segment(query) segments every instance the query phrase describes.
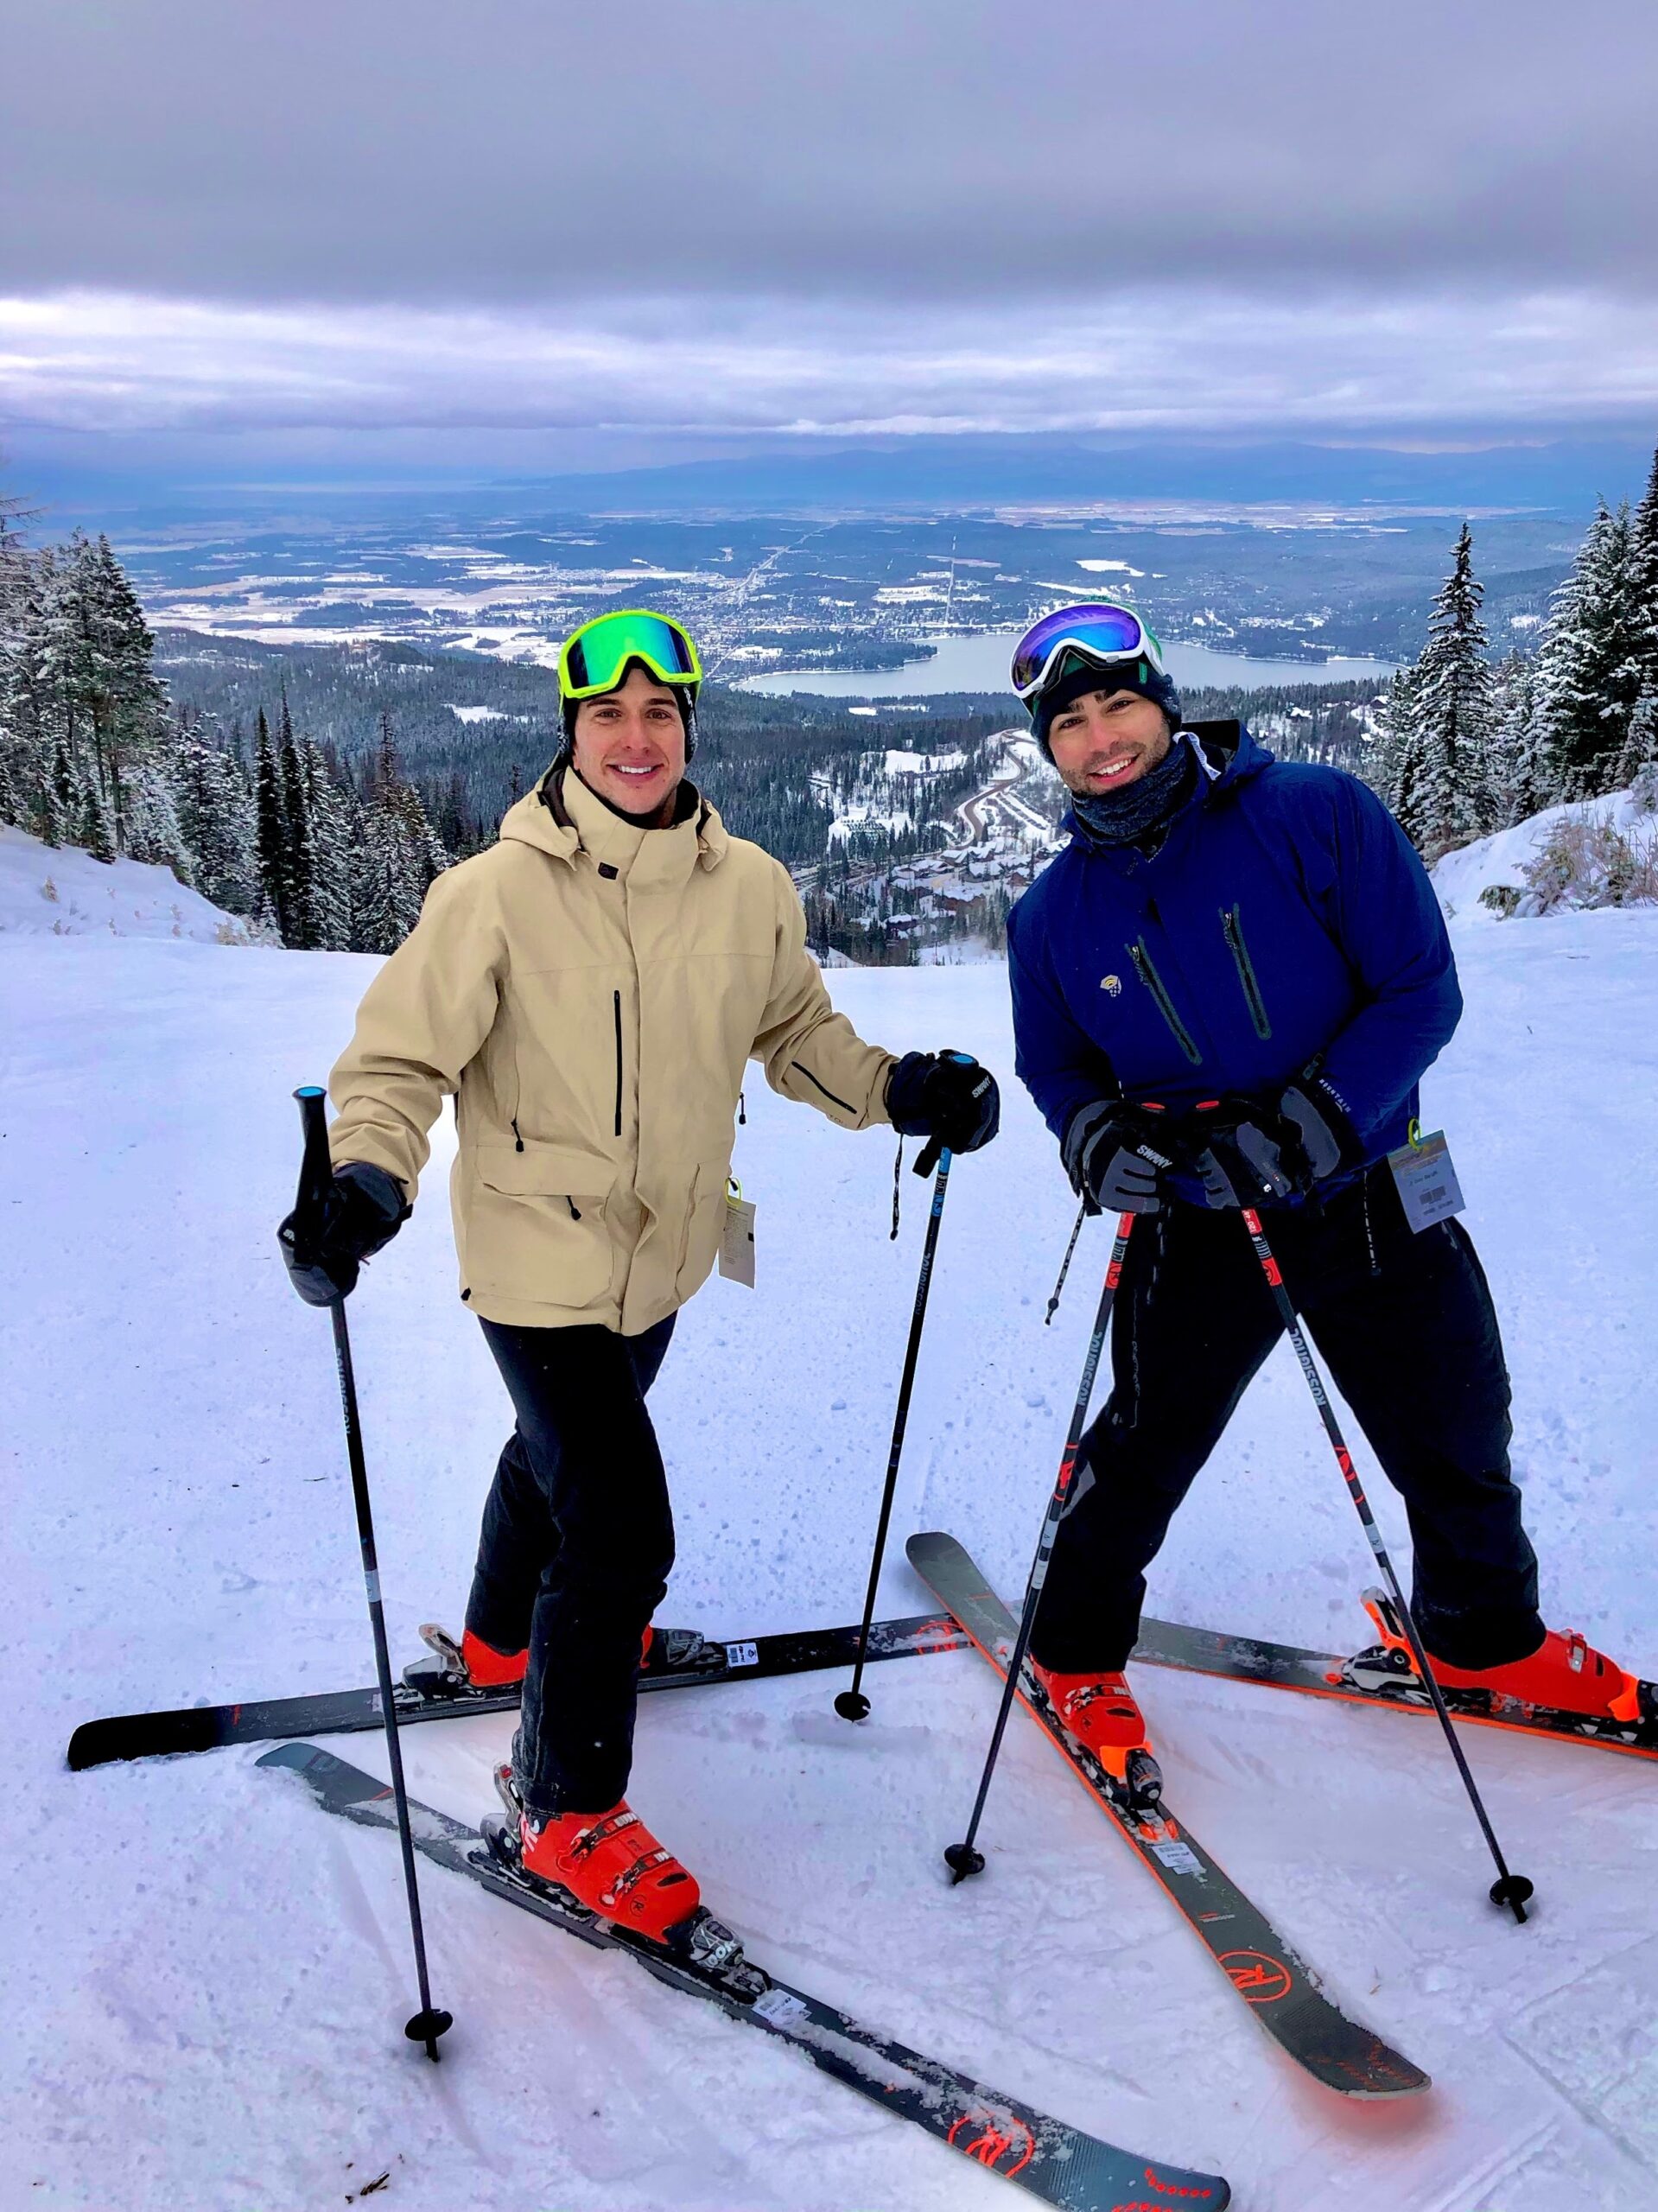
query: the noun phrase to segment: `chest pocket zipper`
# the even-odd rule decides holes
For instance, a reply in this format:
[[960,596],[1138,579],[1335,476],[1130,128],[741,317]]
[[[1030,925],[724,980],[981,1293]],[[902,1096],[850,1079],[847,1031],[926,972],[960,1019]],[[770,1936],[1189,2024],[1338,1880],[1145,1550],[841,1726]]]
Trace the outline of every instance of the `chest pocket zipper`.
[[1272,1029],[1259,982],[1243,938],[1240,906],[1236,903],[1230,910],[1221,910],[1222,929],[1232,955],[1257,1036],[1265,1040],[1272,1037]]
[[1128,948],[1131,960],[1142,983],[1147,987],[1188,1061],[1195,1066],[1202,1064],[1201,1052],[1183,1022],[1141,938]]
[[621,995],[619,988],[613,994],[613,1009],[615,1057],[615,1084],[614,1134],[619,1139],[623,1134],[623,1047]]

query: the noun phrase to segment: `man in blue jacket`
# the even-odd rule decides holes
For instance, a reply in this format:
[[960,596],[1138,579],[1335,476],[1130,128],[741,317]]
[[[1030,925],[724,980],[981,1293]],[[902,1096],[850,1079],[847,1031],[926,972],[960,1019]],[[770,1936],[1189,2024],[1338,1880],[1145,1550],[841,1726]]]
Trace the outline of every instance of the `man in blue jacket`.
[[1018,1071],[1058,1140],[1074,1189],[1102,1211],[1150,1215],[1131,1239],[1113,1319],[1113,1392],[1084,1440],[1075,1503],[1061,1524],[1032,1637],[1032,1658],[1063,1719],[1121,1775],[1145,1741],[1144,1723],[1121,1673],[1137,1637],[1145,1574],[1184,1496],[1282,1328],[1239,1211],[1259,1207],[1293,1300],[1408,1512],[1415,1560],[1414,1611],[1435,1670],[1446,1683],[1502,1691],[1537,1705],[1624,1716],[1635,1682],[1578,1639],[1547,1631],[1539,1613],[1536,1565],[1508,1465],[1509,1385],[1490,1294],[1467,1231],[1452,1218],[1412,1232],[1388,1159],[1411,1135],[1420,1077],[1452,1034],[1463,1008],[1447,933],[1421,861],[1383,804],[1358,779],[1323,766],[1275,761],[1236,721],[1185,723],[1155,639],[1128,609],[1096,604],[1060,609],[1036,624],[1016,652],[1013,677],[1043,747],[1072,795],[1069,844],[1013,908],[1007,930]]

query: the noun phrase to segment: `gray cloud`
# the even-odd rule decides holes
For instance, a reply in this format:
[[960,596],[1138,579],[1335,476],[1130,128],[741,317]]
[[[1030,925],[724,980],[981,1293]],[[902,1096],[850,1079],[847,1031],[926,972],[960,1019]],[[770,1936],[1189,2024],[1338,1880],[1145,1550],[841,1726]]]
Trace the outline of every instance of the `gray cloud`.
[[[219,299],[546,305],[561,298],[927,300],[960,302],[990,318],[1026,301],[1171,282],[1303,296],[1373,283],[1394,295],[1452,284],[1652,296],[1657,274],[1658,132],[1652,128],[1658,17],[1650,0],[1595,0],[1563,16],[1554,0],[1397,0],[1387,11],[1320,0],[1180,0],[1109,9],[1098,0],[643,0],[602,10],[536,0],[11,0],[0,99],[0,188],[12,213],[0,243],[0,288],[26,294],[73,285]],[[985,326],[991,343],[1017,346],[1019,322]]]
[[1560,421],[1620,423],[1658,416],[1658,359],[1653,310],[1604,295],[1341,294],[1274,299],[1190,285],[1140,289],[1083,307],[1058,304],[1016,326],[941,305],[841,307],[695,299],[572,302],[556,316],[526,308],[255,306],[92,293],[0,301],[0,413],[22,428],[113,431],[454,428],[848,437],[895,434],[1390,428],[1398,431],[1458,422],[1512,428]]

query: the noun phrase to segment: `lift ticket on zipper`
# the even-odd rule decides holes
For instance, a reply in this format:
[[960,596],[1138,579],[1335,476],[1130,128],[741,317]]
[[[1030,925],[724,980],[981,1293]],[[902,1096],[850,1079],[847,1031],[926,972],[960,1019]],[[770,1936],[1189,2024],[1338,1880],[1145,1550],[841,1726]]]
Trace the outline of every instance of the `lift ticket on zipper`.
[[1388,1156],[1406,1217],[1412,1230],[1417,1233],[1464,1210],[1464,1202],[1443,1131],[1414,1139]]
[[719,1260],[719,1272],[721,1276],[754,1288],[756,1281],[754,1228],[757,1209],[754,1204],[742,1199],[739,1185],[734,1192],[727,1189]]

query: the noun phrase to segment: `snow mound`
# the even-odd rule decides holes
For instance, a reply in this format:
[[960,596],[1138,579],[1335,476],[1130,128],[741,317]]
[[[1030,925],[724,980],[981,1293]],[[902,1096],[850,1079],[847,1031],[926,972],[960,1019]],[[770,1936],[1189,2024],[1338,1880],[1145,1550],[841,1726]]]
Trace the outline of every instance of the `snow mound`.
[[170,938],[237,945],[257,941],[251,924],[219,908],[184,885],[166,867],[120,858],[106,865],[78,848],[52,848],[15,827],[0,825],[0,933],[16,936],[106,934],[119,938]]
[[[1643,808],[1631,791],[1624,791],[1596,799],[1568,803],[1548,808],[1510,828],[1474,842],[1444,856],[1430,872],[1432,882],[1445,915],[1470,920],[1495,921],[1503,917],[1496,906],[1482,904],[1481,893],[1492,887],[1525,892],[1528,869],[1535,863],[1552,835],[1566,824],[1589,829],[1608,826],[1640,849],[1658,842],[1658,816]],[[1561,902],[1568,906],[1611,902],[1568,897]]]

